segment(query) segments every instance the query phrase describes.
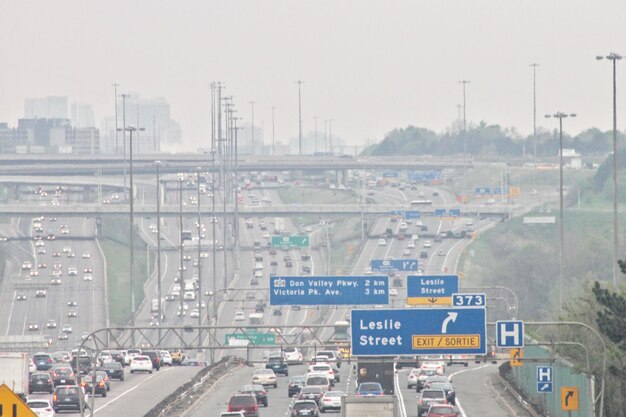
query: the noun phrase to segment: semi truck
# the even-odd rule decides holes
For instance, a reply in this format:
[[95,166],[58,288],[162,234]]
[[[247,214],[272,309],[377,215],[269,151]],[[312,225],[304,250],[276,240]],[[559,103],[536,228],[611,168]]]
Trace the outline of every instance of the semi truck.
[[386,395],[384,396],[370,397],[348,396],[341,397],[341,417],[397,417],[399,416],[397,396],[392,395]]
[[6,352],[0,352],[0,384],[5,384],[16,394],[26,401],[29,390],[29,367],[30,359],[28,353]]
[[394,359],[389,357],[371,357],[366,359],[357,361],[357,385],[366,382],[377,382],[381,384],[385,395],[393,396],[395,394],[394,383]]

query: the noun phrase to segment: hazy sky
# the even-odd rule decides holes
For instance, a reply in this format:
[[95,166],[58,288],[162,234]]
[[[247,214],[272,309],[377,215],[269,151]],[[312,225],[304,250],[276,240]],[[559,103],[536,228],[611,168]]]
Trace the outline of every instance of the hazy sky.
[[[142,0],[0,0],[0,119],[14,126],[23,113],[23,98],[65,94],[72,101],[92,103],[98,124],[103,116],[114,114],[112,82],[121,84],[119,92],[139,92],[144,98],[163,96],[169,101],[173,118],[181,123],[187,150],[206,145],[209,132],[209,82],[219,80],[226,84],[228,95],[234,95],[240,117],[250,120],[250,101],[255,100],[255,123],[264,123],[266,142],[271,135],[271,105],[276,105],[276,140],[298,136],[297,79],[302,79],[303,131],[312,130],[316,114],[323,132],[323,119],[333,119],[333,132],[351,144],[362,144],[368,137],[377,140],[393,128],[411,124],[441,131],[457,117],[457,105],[463,101],[459,79],[471,80],[467,88],[467,118],[514,127],[524,134],[532,132],[532,63],[537,61],[538,125],[553,129],[557,122],[543,119],[543,113],[561,111],[578,113],[578,119],[566,121],[565,129],[574,133],[591,126],[611,128],[611,70],[609,62],[596,62],[595,55],[626,51],[626,0],[517,0],[402,1],[332,0],[299,1],[295,0]],[[626,61],[618,65],[618,90],[626,90]],[[624,94],[618,94],[619,126],[626,126]]]

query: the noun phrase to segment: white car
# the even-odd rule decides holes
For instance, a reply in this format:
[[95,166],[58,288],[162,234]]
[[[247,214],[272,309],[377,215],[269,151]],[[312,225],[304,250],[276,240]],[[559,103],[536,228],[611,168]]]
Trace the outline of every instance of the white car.
[[347,395],[341,391],[327,391],[320,400],[319,409],[323,413],[330,409],[337,410],[341,410],[341,398]]
[[414,241],[412,240],[410,240],[407,244],[407,249],[415,249],[416,246]]
[[336,377],[334,372],[332,368],[329,364],[325,363],[315,363],[311,365],[310,364],[308,370],[307,375],[312,374],[324,374],[331,382],[331,384],[334,384]]
[[373,270],[372,270],[371,266],[365,266],[364,269],[364,274],[367,275],[371,275],[373,274]]
[[49,400],[43,399],[33,399],[27,401],[26,405],[39,417],[54,417],[55,413]]
[[386,246],[387,244],[386,240],[382,238],[378,240],[378,246]]
[[407,388],[409,389],[414,388],[418,386],[418,378],[421,372],[422,371],[418,368],[412,368],[409,373],[407,377]]
[[432,243],[429,241],[424,241],[423,246],[425,248],[430,248],[432,247]]
[[254,372],[252,379],[252,384],[256,384],[266,386],[272,386],[277,389],[277,378],[273,370],[269,369],[259,369]]
[[445,250],[443,249],[439,249],[438,252],[438,256],[445,256],[446,254]]
[[32,359],[30,359],[29,362],[29,373],[32,373],[37,371],[36,365]]
[[91,258],[91,254],[88,252],[83,252],[82,257],[83,259],[87,259]]
[[235,321],[245,321],[245,313],[240,311],[239,311],[235,313]]
[[190,316],[192,318],[199,318],[200,314],[199,309],[196,308],[191,311]]
[[137,372],[145,372],[152,373],[153,369],[151,359],[147,356],[139,355],[132,358],[130,364],[130,370],[131,374]]
[[284,355],[285,359],[289,364],[296,363],[302,363],[303,361],[303,356],[299,349],[294,347],[287,347],[283,348],[283,350]]
[[172,359],[171,354],[167,351],[160,351],[161,358],[160,363],[163,365],[167,365],[171,366],[172,364]]
[[86,281],[92,281],[93,279],[93,275],[91,274],[86,274],[83,276],[83,280]]

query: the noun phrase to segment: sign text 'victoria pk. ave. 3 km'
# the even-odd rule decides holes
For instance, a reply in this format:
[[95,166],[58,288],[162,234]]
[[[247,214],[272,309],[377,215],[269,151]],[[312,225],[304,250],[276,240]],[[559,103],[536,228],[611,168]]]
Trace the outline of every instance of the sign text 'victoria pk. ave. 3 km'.
[[411,355],[420,354],[486,354],[486,315],[485,308],[438,308],[436,309],[356,309],[351,311],[352,355],[357,356]]
[[388,281],[388,276],[275,276],[270,278],[270,305],[371,305],[388,304],[389,300]]

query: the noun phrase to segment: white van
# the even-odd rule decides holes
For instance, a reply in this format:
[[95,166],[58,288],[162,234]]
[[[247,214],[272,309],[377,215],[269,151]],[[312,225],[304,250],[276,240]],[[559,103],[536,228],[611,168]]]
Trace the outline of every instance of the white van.
[[305,387],[317,387],[321,388],[325,392],[331,390],[331,382],[327,375],[319,373],[312,373],[308,374],[305,382]]

